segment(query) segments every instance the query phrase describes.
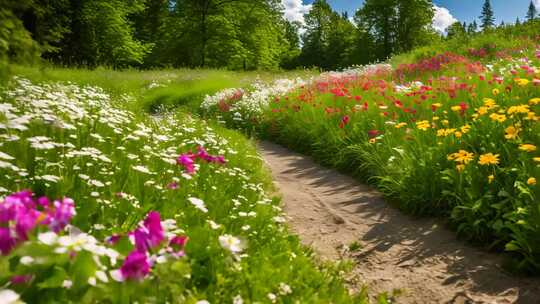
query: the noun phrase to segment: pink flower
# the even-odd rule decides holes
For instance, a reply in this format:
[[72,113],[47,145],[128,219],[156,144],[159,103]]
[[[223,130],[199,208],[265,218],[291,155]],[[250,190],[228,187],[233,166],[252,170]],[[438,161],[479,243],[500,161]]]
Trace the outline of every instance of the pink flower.
[[177,163],[180,165],[184,166],[185,169],[188,174],[192,174],[195,173],[194,161],[189,154],[181,154],[177,159]]
[[214,156],[212,157],[210,162],[220,164],[225,164],[227,162],[224,157],[225,156],[217,155],[219,156]]
[[210,162],[212,160],[212,156],[208,154],[208,152],[203,148],[205,147],[199,147],[197,148],[198,152],[196,156],[197,157],[208,162]]
[[[0,244],[0,252],[4,255],[9,254],[11,250],[21,242],[28,240],[29,234],[38,224],[48,226],[51,231],[58,232],[64,228],[71,220],[75,213],[75,208],[74,201],[69,198],[65,198],[61,201],[57,201],[51,206],[48,199],[44,197],[34,200],[32,191],[22,191],[8,195],[0,205]],[[37,221],[42,215],[45,215],[43,220]]]
[[379,135],[379,131],[374,129],[375,130],[369,130],[368,133],[368,137],[371,138],[377,137]]
[[14,236],[12,236],[10,229],[5,227],[0,227],[0,253],[3,255],[8,255],[11,251],[16,245],[17,241]]
[[168,184],[167,187],[167,188],[171,190],[175,190],[179,188],[179,184],[176,182],[172,182]]
[[148,232],[148,239],[152,247],[157,246],[164,238],[164,234],[163,229],[161,225],[160,214],[155,211],[151,211],[147,216],[144,222],[144,225]]
[[180,155],[177,159],[177,163],[185,168],[187,173],[191,174],[195,173],[195,160],[200,159],[209,163],[225,164],[227,162],[223,156],[214,156],[209,154],[204,148],[199,146],[197,149],[197,154],[188,153]]
[[122,237],[122,235],[117,234],[113,234],[113,235],[107,238],[106,239],[105,241],[109,244],[114,245],[118,243],[118,242]]
[[153,211],[147,215],[142,227],[137,228],[132,234],[135,239],[135,244],[137,251],[142,252],[146,252],[150,249],[159,245],[164,238],[164,233],[161,224],[159,212]]
[[53,206],[54,204],[54,209],[50,210],[48,215],[48,219],[49,227],[52,231],[57,232],[61,231],[71,220],[74,215],[76,214],[75,209],[74,201],[69,198],[65,198],[60,201],[58,200],[54,201]]
[[187,236],[175,236],[174,238],[170,240],[169,245],[174,251],[174,255],[177,257],[181,257],[185,255],[184,250],[186,244],[189,239]]
[[339,127],[343,129],[350,121],[350,117],[346,115],[347,116],[342,117],[341,121],[339,125]]
[[15,221],[15,230],[18,238],[24,241],[28,240],[28,233],[33,230],[37,223],[37,220],[39,216],[40,212],[34,209],[30,209],[23,207],[18,210]]
[[16,275],[12,277],[11,277],[10,281],[12,285],[17,285],[29,283],[32,280],[33,276],[31,275]]
[[130,253],[125,259],[123,264],[120,269],[121,274],[123,279],[128,280],[136,280],[140,281],[146,277],[150,271],[150,264],[148,260],[147,254],[136,250]]
[[461,112],[460,110],[461,115],[464,115],[466,111],[469,107],[468,104],[467,104],[463,102],[461,102],[459,106],[460,106]]

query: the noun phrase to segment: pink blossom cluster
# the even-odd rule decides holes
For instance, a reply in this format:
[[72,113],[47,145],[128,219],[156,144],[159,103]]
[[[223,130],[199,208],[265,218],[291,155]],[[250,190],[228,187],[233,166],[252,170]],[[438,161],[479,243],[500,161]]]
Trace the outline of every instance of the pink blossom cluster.
[[[160,212],[152,211],[147,214],[146,219],[140,224],[138,228],[128,234],[135,246],[134,250],[129,253],[119,271],[121,276],[119,280],[135,280],[139,281],[143,279],[149,274],[154,263],[157,257],[152,255],[155,251],[162,256],[171,256],[177,258],[184,256],[184,249],[189,237],[177,235],[166,240],[165,233],[160,218]],[[120,238],[120,236],[112,236],[108,241],[115,244]],[[166,244],[165,248],[161,248],[163,244]]]
[[225,164],[226,162],[224,156],[219,155],[215,156],[211,155],[202,147],[197,147],[197,153],[193,153],[189,152],[181,155],[177,158],[177,164],[183,166],[188,174],[194,174],[196,171],[195,164],[196,160],[200,160],[204,161],[208,163]]
[[36,199],[31,191],[26,190],[9,195],[0,204],[0,254],[7,255],[18,245],[27,240],[29,233],[39,225],[48,227],[52,231],[57,233],[63,229],[71,220],[75,213],[75,205],[73,200],[69,198],[65,198],[52,202],[46,197],[40,197]]

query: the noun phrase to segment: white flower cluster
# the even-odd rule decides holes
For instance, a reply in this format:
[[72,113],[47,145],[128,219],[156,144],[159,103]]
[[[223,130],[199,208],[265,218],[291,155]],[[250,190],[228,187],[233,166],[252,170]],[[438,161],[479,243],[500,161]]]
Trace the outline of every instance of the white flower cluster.
[[374,64],[359,66],[355,66],[345,70],[341,72],[331,72],[335,74],[346,75],[365,76],[380,72],[392,72],[393,70],[392,66],[389,64],[381,63],[383,64]]
[[225,102],[230,100],[236,96],[243,96],[244,92],[244,90],[235,88],[229,88],[224,90],[223,90],[213,95],[206,95],[202,103],[201,104],[201,108],[207,111],[211,110],[212,109],[217,106],[220,102]]
[[278,79],[269,85],[262,82],[255,82],[250,90],[246,91],[239,89],[226,89],[212,96],[206,96],[201,106],[204,111],[209,112],[215,111],[220,102],[227,102],[229,107],[228,111],[233,116],[233,120],[238,121],[244,121],[249,119],[256,118],[266,109],[273,98],[281,96],[305,84],[305,81],[299,78],[294,79]]

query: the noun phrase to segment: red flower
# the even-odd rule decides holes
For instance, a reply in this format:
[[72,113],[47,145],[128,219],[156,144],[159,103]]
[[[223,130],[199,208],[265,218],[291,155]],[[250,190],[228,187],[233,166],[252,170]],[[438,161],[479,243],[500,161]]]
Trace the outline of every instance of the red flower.
[[368,133],[368,137],[371,138],[377,137],[379,135],[379,131],[375,129],[371,130],[369,130]]

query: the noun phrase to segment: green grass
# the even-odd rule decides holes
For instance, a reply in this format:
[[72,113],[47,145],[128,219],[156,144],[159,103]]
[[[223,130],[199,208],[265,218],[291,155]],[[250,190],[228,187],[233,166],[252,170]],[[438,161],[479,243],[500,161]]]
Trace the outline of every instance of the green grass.
[[276,79],[301,77],[305,78],[313,75],[317,72],[311,70],[278,72],[262,71],[237,72],[225,70],[199,69],[139,70],[134,69],[120,70],[114,70],[107,68],[99,68],[91,70],[83,68],[64,68],[43,64],[36,66],[12,65],[8,66],[10,75],[16,75],[37,82],[52,82],[56,81],[71,82],[83,86],[98,86],[116,98],[127,94],[133,97],[134,103],[130,105],[130,109],[136,112],[142,110],[153,113],[162,110],[170,110],[180,106],[187,110],[196,110],[205,95],[214,93],[225,88],[234,87],[243,87],[249,85],[256,79],[265,82],[270,82]]
[[142,99],[141,106],[146,112],[155,113],[181,107],[185,109],[196,109],[206,95],[211,95],[225,88],[240,86],[239,82],[226,77],[210,77],[202,79],[191,80],[176,84],[172,84],[161,87],[148,90],[144,95]]
[[[511,269],[532,273],[540,273],[539,219],[540,175],[540,115],[540,51],[534,45],[521,50],[513,57],[506,56],[477,63],[464,56],[442,55],[419,63],[407,61],[410,65],[405,69],[390,69],[379,66],[378,73],[356,74],[338,74],[331,77],[322,76],[308,85],[300,86],[285,94],[268,95],[268,103],[262,103],[256,98],[260,93],[246,93],[240,101],[233,98],[222,102],[229,107],[221,107],[217,104],[206,106],[209,116],[213,114],[229,126],[258,131],[258,135],[312,156],[321,163],[347,172],[376,186],[404,211],[418,215],[444,217],[463,238],[491,246],[495,250],[504,251],[516,261]],[[410,84],[411,80],[421,80],[422,84]]]
[[[69,303],[74,299],[81,303],[112,302],[195,303],[203,299],[213,303],[230,303],[235,298],[242,298],[245,303],[259,302],[265,303],[275,296],[277,303],[363,303],[366,295],[350,296],[340,275],[340,271],[347,271],[347,264],[318,264],[310,251],[303,247],[282,222],[282,213],[279,200],[271,196],[271,180],[252,142],[239,133],[189,116],[181,112],[171,113],[156,118],[131,109],[140,104],[141,98],[151,91],[146,88],[153,80],[170,81],[174,87],[170,94],[183,94],[182,83],[192,83],[194,78],[223,75],[221,71],[194,71],[191,75],[186,71],[168,71],[152,72],[95,70],[45,69],[15,67],[15,72],[36,82],[12,83],[0,92],[0,99],[3,104],[0,122],[9,125],[0,135],[1,167],[0,190],[5,194],[30,188],[37,195],[52,198],[71,197],[75,202],[77,213],[70,223],[82,231],[85,240],[66,245],[64,241],[50,244],[39,241],[48,228],[41,224],[31,232],[27,241],[20,240],[16,247],[0,258],[0,286],[17,292],[28,303]],[[170,233],[189,237],[184,257],[176,258],[160,251],[167,243],[156,245],[149,253],[165,257],[167,262],[153,265],[151,273],[141,281],[116,282],[109,272],[119,268],[133,248],[125,236],[117,245],[110,245],[103,240],[114,234],[124,235],[137,227],[150,211],[159,211],[162,220],[169,219],[178,226]],[[175,163],[176,156],[196,150],[201,144],[213,155],[222,155],[228,162],[222,165],[197,160],[198,171],[191,175],[186,174],[184,167]],[[117,263],[101,255],[95,246],[79,248],[91,236],[96,237],[97,247],[112,249],[120,254]],[[241,251],[232,251],[220,243],[220,238],[230,234],[241,242]],[[16,276],[30,277],[31,281],[21,284],[9,283]],[[193,205],[188,198],[201,198],[207,211]],[[21,257],[31,257],[40,263],[21,263]],[[76,85],[58,84],[57,80],[70,81]],[[93,88],[86,85],[103,85],[104,90]],[[132,94],[132,100],[126,103],[125,94]],[[107,282],[101,279],[100,270],[106,275]],[[247,75],[237,74],[239,81]],[[55,253],[60,248],[68,248],[60,253]],[[66,232],[58,232],[70,239]]]
[[[475,60],[480,60],[484,62],[491,61],[501,56],[518,56],[520,50],[528,48],[534,48],[537,44],[540,25],[540,20],[537,20],[524,23],[518,26],[510,25],[485,32],[481,32],[470,35],[463,35],[457,36],[451,39],[442,39],[425,46],[417,48],[409,52],[397,55],[388,60],[395,68],[401,64],[413,63],[423,59],[426,59],[445,52],[449,52],[465,56]],[[469,52],[472,50],[476,51],[483,50],[484,54],[480,55]]]

